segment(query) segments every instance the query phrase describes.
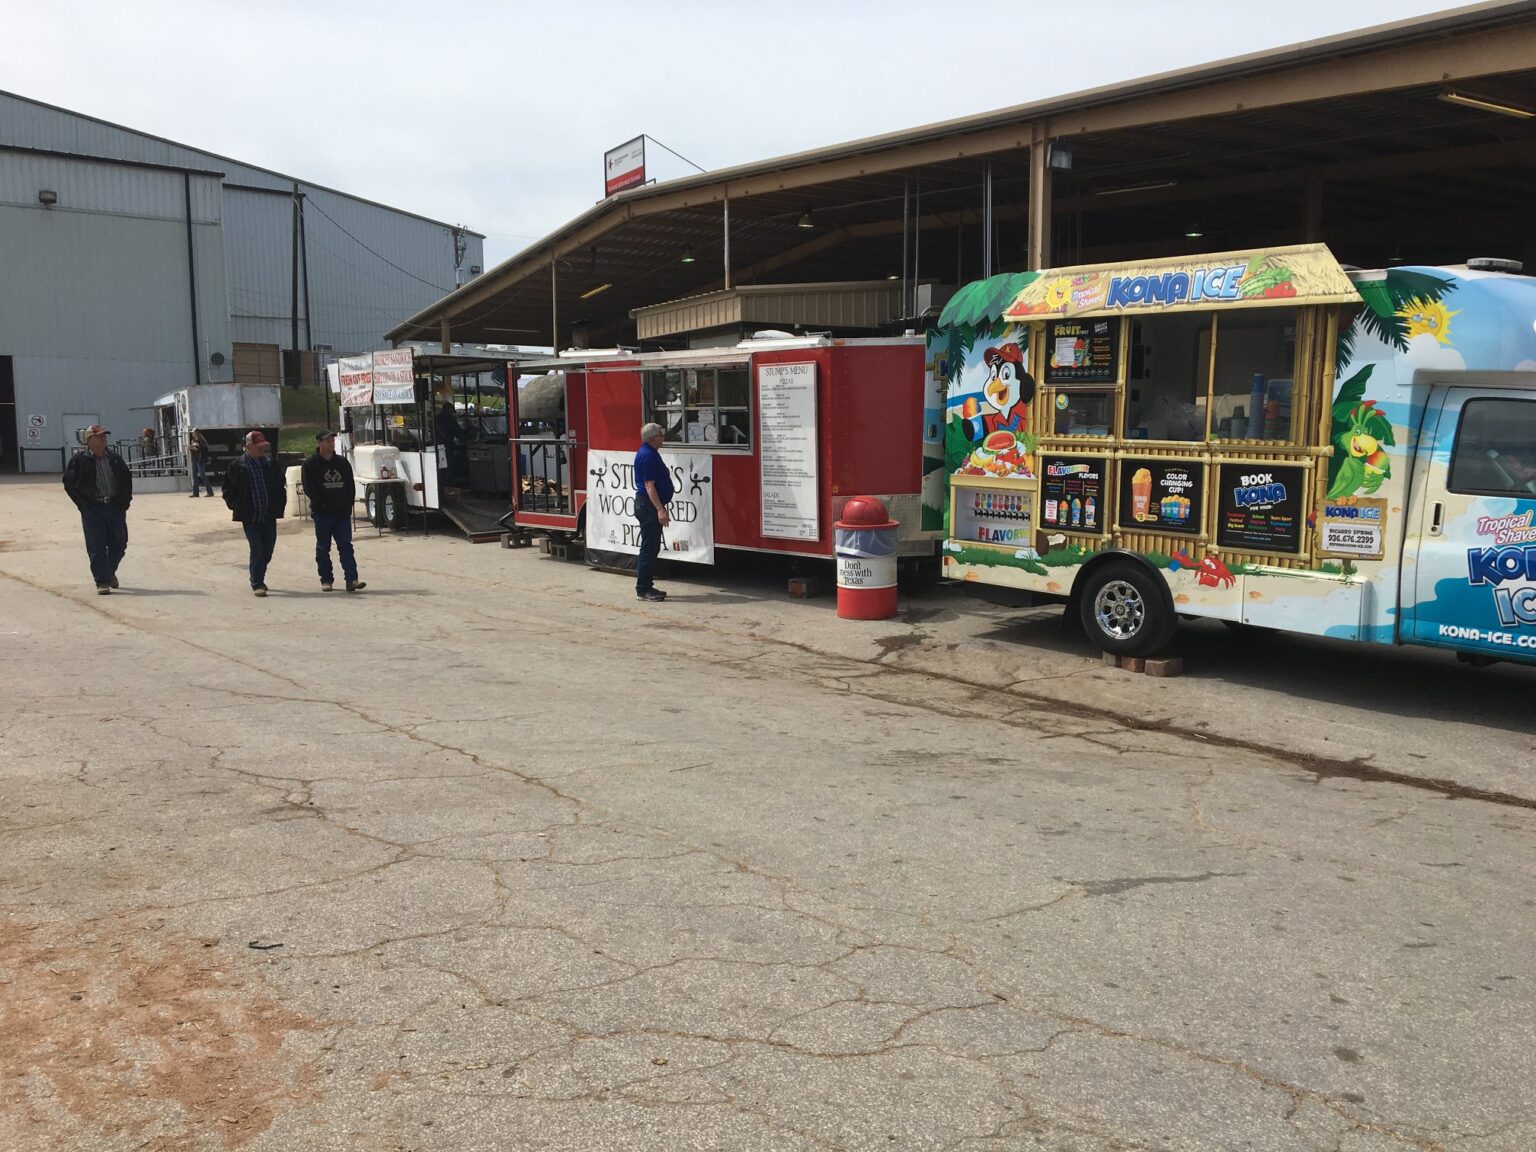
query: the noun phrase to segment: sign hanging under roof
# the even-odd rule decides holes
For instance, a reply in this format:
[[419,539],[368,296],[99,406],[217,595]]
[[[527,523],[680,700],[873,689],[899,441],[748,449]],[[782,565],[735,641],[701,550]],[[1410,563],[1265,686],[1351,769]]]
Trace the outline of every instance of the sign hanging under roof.
[[1046,270],[1021,289],[1004,311],[1004,319],[1017,321],[1056,317],[1081,317],[1185,310],[1307,305],[1359,302],[1360,296],[1325,244],[1310,244],[1268,249],[1187,256],[1122,265],[1116,264]]

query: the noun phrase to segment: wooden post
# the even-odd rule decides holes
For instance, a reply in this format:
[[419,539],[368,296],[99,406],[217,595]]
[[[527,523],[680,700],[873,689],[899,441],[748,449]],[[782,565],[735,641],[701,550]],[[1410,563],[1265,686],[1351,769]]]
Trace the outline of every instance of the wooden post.
[[440,343],[442,353],[446,355],[451,354],[451,346],[450,323],[449,319],[445,316],[440,319]]
[[1030,160],[1028,242],[1028,267],[1034,271],[1048,268],[1052,259],[1051,242],[1052,201],[1051,188],[1051,170],[1048,163],[1050,142],[1043,125],[1033,125]]

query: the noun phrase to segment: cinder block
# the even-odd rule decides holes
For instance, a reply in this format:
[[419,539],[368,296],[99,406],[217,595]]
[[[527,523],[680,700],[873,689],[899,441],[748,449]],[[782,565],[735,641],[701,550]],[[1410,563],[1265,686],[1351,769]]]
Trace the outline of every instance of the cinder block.
[[546,555],[550,554],[551,546],[550,538],[547,535],[536,537],[537,548],[540,552]]
[[813,577],[798,576],[789,579],[787,587],[790,596],[805,599],[812,598],[819,594],[819,586],[817,580]]
[[1138,673],[1144,672],[1147,666],[1147,662],[1144,658],[1136,657],[1121,657],[1119,663],[1122,670]]
[[1105,666],[1118,668],[1120,664],[1120,657],[1113,653],[1106,651],[1102,653],[1102,661]]
[[1184,669],[1182,658],[1166,658],[1160,659],[1147,660],[1145,670],[1147,674],[1158,677],[1170,677],[1182,675]]

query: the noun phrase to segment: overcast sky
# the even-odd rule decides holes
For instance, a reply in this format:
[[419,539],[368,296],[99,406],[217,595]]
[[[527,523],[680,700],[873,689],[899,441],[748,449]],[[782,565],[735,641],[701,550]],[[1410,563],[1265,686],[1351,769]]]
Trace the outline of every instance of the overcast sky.
[[[971,9],[925,0],[784,0],[751,6],[689,0],[404,4],[389,0],[138,0],[133,4],[81,2],[7,6],[0,88],[485,233],[488,268],[591,206],[602,195],[602,152],[643,133],[710,169],[956,117],[1456,7],[1410,0],[1083,0],[1055,5],[1026,0]],[[651,175],[669,179],[694,170],[652,146]]]

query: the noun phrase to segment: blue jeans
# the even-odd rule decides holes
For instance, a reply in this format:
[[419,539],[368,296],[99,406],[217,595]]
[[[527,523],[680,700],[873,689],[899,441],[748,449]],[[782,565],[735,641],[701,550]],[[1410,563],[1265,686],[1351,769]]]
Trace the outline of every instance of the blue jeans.
[[275,546],[277,527],[275,520],[267,520],[255,523],[245,522],[241,523],[249,545],[249,570],[251,587],[255,589],[264,586],[266,572]]
[[352,542],[352,520],[350,515],[338,516],[312,512],[315,535],[315,556],[319,577],[323,584],[333,583],[334,573],[330,554],[331,544],[334,540],[345,580],[352,582],[357,581],[357,567]]
[[641,541],[637,564],[637,577],[636,588],[637,594],[642,594],[654,588],[654,565],[660,550],[662,531],[658,516],[654,508],[648,500],[641,496],[636,499],[636,517],[640,527]]
[[200,482],[206,489],[206,494],[210,497],[215,494],[204,463],[201,457],[193,457],[192,462],[192,479],[193,495],[197,493]]
[[126,551],[128,540],[126,509],[102,502],[94,502],[81,509],[82,525],[93,579],[97,587],[109,586]]

